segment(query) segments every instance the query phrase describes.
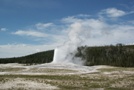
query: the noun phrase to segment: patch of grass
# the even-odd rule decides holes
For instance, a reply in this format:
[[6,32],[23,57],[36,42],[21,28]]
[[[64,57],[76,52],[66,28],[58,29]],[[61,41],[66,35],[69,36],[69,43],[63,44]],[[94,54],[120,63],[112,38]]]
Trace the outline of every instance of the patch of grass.
[[30,69],[31,72],[35,72],[44,73],[73,73],[77,71],[73,70],[63,69],[57,69],[45,68],[34,68]]
[[105,68],[97,69],[102,72],[107,72],[120,71],[134,71],[134,68],[130,68],[120,67],[108,67],[110,68]]
[[133,89],[125,88],[107,88],[104,90],[131,90]]
[[26,68],[0,68],[0,72],[15,72],[20,71]]
[[0,83],[4,83],[8,81],[10,80],[7,78],[0,77]]
[[[50,85],[59,87],[62,90],[91,90],[103,90],[104,87],[104,90],[133,90],[134,86],[134,74],[125,74],[121,73],[117,74],[115,72],[114,76],[113,74],[109,74],[97,73],[93,73],[91,74],[74,75],[67,75],[62,74],[58,75],[13,75],[15,74],[9,75],[0,75],[0,84],[12,79],[18,78],[22,78],[24,80],[28,80],[33,81],[39,83],[41,83],[50,84]],[[133,71],[134,68],[128,68],[112,67],[113,68],[109,67],[111,68],[105,68],[99,69],[100,71],[105,72],[120,71],[124,70]],[[48,72],[54,72],[54,69],[50,70],[48,68]],[[57,71],[58,73],[58,70]]]

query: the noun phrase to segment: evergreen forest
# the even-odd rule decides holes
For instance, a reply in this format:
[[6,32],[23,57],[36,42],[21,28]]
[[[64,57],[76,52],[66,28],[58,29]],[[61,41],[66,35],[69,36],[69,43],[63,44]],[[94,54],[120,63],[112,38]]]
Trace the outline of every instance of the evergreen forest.
[[[75,57],[79,57],[83,60],[85,61],[85,65],[87,66],[100,65],[108,65],[112,66],[127,67],[134,67],[134,45],[128,45],[116,44],[118,45],[101,46],[93,46],[95,47],[84,46],[78,47],[77,50],[78,51],[75,55]],[[0,58],[0,62],[1,64],[12,63],[17,63],[26,64],[28,65],[35,64],[48,63],[52,61],[53,59],[54,54],[54,50],[50,50],[48,51],[40,52],[33,54],[25,56],[20,57],[6,58]]]

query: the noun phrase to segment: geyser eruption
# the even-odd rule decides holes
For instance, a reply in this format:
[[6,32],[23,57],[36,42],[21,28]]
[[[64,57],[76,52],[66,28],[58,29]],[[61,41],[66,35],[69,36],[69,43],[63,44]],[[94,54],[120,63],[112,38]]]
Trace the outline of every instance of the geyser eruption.
[[82,27],[81,23],[74,23],[70,26],[69,30],[70,28],[70,31],[68,35],[69,36],[69,40],[63,44],[63,45],[56,48],[54,52],[54,58],[52,63],[68,63],[79,64],[81,65],[85,62],[80,59],[81,58],[76,58],[75,55],[77,53],[77,49],[79,45],[80,46],[82,41],[80,33],[81,35],[82,31]]

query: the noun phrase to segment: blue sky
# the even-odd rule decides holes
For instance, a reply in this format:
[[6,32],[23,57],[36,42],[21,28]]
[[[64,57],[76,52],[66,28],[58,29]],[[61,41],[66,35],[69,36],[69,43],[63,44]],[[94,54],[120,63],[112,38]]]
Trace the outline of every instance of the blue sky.
[[61,45],[69,39],[69,37],[68,33],[69,33],[71,29],[75,29],[76,28],[72,27],[75,23],[79,23],[83,32],[78,36],[82,37],[83,41],[82,45],[87,45],[91,46],[98,45],[103,45],[121,43],[126,44],[130,43],[134,43],[134,35],[133,37],[134,31],[134,1],[132,0],[0,0],[0,57],[12,57],[21,56],[37,52],[46,50],[53,49],[58,46]]

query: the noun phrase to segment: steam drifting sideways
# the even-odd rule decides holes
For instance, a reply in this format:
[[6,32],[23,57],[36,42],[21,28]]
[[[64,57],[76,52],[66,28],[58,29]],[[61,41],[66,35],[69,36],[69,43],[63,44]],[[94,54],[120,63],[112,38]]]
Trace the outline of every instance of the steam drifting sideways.
[[53,63],[71,63],[83,65],[84,64],[84,60],[81,60],[81,58],[76,58],[75,55],[77,52],[77,47],[85,45],[93,46],[96,45],[107,45],[121,43],[125,44],[128,43],[132,42],[134,37],[133,32],[134,34],[134,27],[131,25],[125,24],[119,23],[121,22],[114,24],[109,24],[109,22],[102,19],[98,19],[88,18],[83,19],[75,17],[67,17],[69,18],[65,18],[64,17],[63,22],[65,22],[67,26],[68,23],[68,27],[65,29],[68,33],[68,40],[62,45],[56,48],[54,54],[54,58],[52,62]]

